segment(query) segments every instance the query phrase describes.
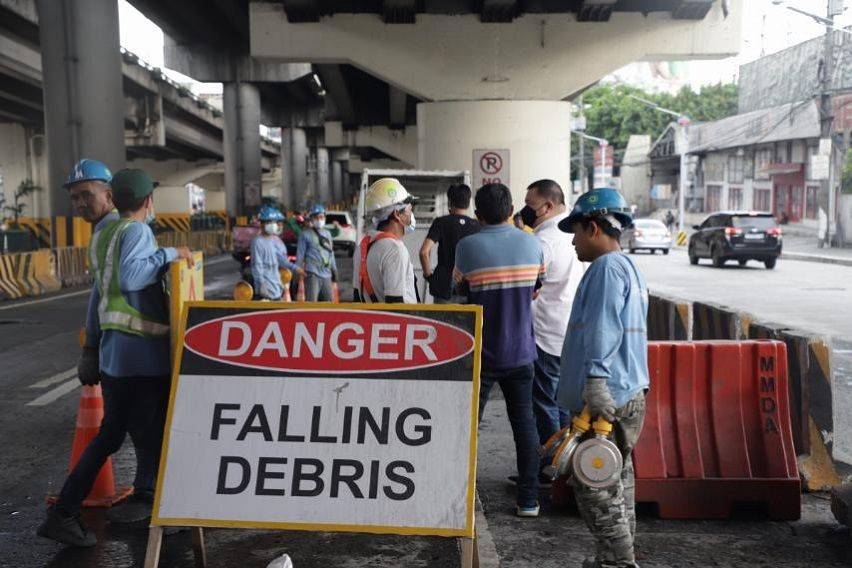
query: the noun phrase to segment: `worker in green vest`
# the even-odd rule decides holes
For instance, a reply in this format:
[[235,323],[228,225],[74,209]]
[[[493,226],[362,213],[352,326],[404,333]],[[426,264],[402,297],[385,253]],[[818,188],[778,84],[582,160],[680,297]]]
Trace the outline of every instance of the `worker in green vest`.
[[89,258],[96,284],[86,326],[86,345],[98,347],[100,373],[80,378],[86,384],[101,384],[104,401],[104,416],[98,435],[91,441],[63,485],[57,501],[38,530],[39,535],[73,546],[83,547],[94,546],[97,540],[79,518],[82,501],[89,492],[105,460],[120,448],[127,433],[131,434],[137,457],[137,467],[133,494],[128,501],[107,513],[113,522],[140,522],[150,516],[169,391],[170,351],[168,301],[164,288],[163,277],[171,261],[183,257],[192,265],[192,255],[187,247],[159,248],[148,224],[154,219],[153,193],[154,185],[148,174],[141,170],[125,169],[114,174],[112,182],[113,201],[120,215],[120,219],[109,222],[93,236],[89,249]]

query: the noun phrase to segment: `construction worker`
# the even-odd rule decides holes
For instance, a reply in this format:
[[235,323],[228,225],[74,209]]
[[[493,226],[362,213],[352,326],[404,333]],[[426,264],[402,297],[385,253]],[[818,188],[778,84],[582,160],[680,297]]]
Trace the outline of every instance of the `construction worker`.
[[251,245],[251,269],[254,285],[255,295],[263,299],[276,301],[282,298],[283,290],[280,273],[281,268],[289,269],[295,276],[304,277],[305,273],[298,265],[289,261],[286,247],[279,237],[282,231],[282,224],[285,219],[284,215],[276,208],[270,205],[262,205],[258,216],[261,223],[261,234],[253,239]]
[[[465,303],[466,297],[454,293],[452,274],[455,266],[455,253],[458,242],[464,237],[479,232],[480,228],[479,222],[467,215],[471,200],[471,188],[464,184],[452,184],[447,191],[449,206],[449,214],[435,219],[429,229],[420,250],[419,255],[424,277],[429,284],[429,289],[436,304]],[[434,271],[431,266],[431,250],[437,244],[438,246],[438,260]]]
[[486,184],[478,190],[475,197],[476,214],[482,226],[481,231],[463,239],[457,244],[454,278],[457,283],[466,283],[469,288],[469,303],[482,305],[484,315],[479,402],[479,418],[482,419],[490,390],[498,383],[504,396],[514,439],[518,472],[516,514],[521,517],[537,517],[539,513],[538,493],[539,489],[539,442],[532,408],[532,387],[536,354],[531,306],[533,294],[543,270],[543,258],[539,242],[534,236],[515,229],[511,223],[513,209],[511,192],[504,184]]
[[[539,241],[544,259],[545,273],[532,304],[534,330],[537,356],[533,386],[533,405],[540,444],[544,444],[559,429],[569,424],[571,418],[556,404],[556,393],[560,375],[560,359],[574,295],[585,270],[585,265],[578,260],[572,241],[572,235],[560,231],[557,226],[567,215],[564,194],[558,183],[549,179],[541,179],[529,185],[525,198],[525,207],[519,212],[524,225],[532,228]],[[550,481],[543,475],[540,481],[546,483]]]
[[573,483],[579,510],[596,541],[596,558],[584,561],[583,568],[635,568],[634,546],[635,524],[634,475],[631,453],[640,435],[645,413],[645,394],[649,386],[646,321],[648,306],[648,289],[644,279],[631,259],[622,253],[619,243],[621,232],[632,225],[633,219],[626,201],[615,189],[598,188],[580,196],[570,214],[558,224],[560,230],[573,233],[577,256],[580,261],[591,263],[581,281],[574,300],[561,359],[561,379],[557,394],[558,404],[576,414],[586,405],[594,418],[602,417],[613,423],[613,440],[624,458],[620,477],[613,486],[597,489],[586,486],[574,476]]
[[400,182],[393,178],[382,178],[372,183],[365,195],[365,213],[367,224],[371,228],[358,245],[355,255],[355,266],[361,298],[367,303],[418,303],[420,299],[417,291],[414,270],[408,250],[402,240],[404,235],[414,231],[416,225],[412,208],[416,198],[410,195]]
[[168,302],[162,279],[169,262],[182,257],[192,264],[192,255],[188,248],[158,248],[149,224],[154,218],[153,197],[154,183],[144,171],[127,169],[116,172],[111,181],[114,202],[122,218],[107,223],[94,235],[89,247],[90,262],[96,282],[94,307],[88,314],[86,329],[87,345],[99,345],[100,376],[83,380],[87,384],[101,383],[104,402],[104,417],[98,434],[86,448],[62,487],[57,501],[38,530],[38,535],[74,546],[87,547],[96,545],[96,537],[87,530],[79,518],[81,503],[90,490],[106,459],[120,448],[127,433],[131,433],[137,456],[137,467],[133,494],[125,503],[107,513],[112,521],[137,522],[150,517],[169,390],[170,348]]
[[306,272],[305,283],[305,299],[310,302],[323,301],[332,302],[332,282],[337,282],[337,268],[333,248],[333,240],[331,235],[325,228],[325,206],[316,203],[310,210],[308,227],[302,230],[298,240],[296,264]]
[[[82,159],[73,166],[63,187],[68,190],[73,208],[77,214],[93,225],[93,232],[99,231],[106,224],[119,218],[118,213],[113,204],[111,184],[112,174],[106,165],[96,160]],[[93,337],[90,343],[87,336],[87,341],[84,345],[77,365],[78,379],[85,385],[98,383],[100,374],[98,337]],[[93,287],[89,300],[89,313],[93,313],[97,306],[96,287]]]

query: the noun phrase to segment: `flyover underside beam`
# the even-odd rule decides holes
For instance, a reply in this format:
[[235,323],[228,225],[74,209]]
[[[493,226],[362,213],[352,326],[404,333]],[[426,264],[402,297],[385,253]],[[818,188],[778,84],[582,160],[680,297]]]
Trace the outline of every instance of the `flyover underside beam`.
[[339,119],[344,125],[349,126],[355,124],[356,117],[351,94],[340,65],[326,64],[316,65],[316,69],[326,90],[334,101]]
[[405,126],[406,122],[407,98],[407,94],[403,91],[389,84],[389,118],[390,126],[394,128],[400,128]]
[[118,4],[113,0],[37,0],[40,36],[51,208],[54,215],[71,214],[69,197],[62,184],[74,163],[82,157],[97,158],[115,170],[125,165],[124,130],[124,97],[122,91],[122,73],[119,46]]

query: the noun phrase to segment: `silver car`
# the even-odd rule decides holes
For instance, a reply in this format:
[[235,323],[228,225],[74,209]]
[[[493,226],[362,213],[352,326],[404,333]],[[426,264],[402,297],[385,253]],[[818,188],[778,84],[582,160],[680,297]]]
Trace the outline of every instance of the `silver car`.
[[631,254],[638,250],[649,250],[652,254],[657,250],[661,250],[664,254],[668,254],[671,244],[671,234],[663,222],[655,219],[636,219],[633,227],[625,231],[622,236],[622,243],[624,243],[624,248],[628,249]]

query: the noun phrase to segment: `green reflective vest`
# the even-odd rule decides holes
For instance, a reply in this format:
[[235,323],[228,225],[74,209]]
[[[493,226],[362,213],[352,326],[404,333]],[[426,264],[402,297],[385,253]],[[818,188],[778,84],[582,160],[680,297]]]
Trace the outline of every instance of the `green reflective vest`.
[[100,296],[98,307],[99,324],[102,330],[114,330],[145,337],[161,337],[169,334],[169,325],[155,320],[146,316],[127,302],[120,288],[119,270],[120,260],[120,237],[133,220],[121,219],[109,223],[93,235],[89,248],[90,264]]

